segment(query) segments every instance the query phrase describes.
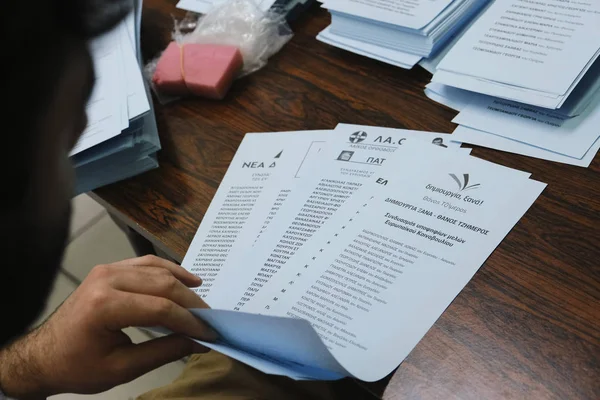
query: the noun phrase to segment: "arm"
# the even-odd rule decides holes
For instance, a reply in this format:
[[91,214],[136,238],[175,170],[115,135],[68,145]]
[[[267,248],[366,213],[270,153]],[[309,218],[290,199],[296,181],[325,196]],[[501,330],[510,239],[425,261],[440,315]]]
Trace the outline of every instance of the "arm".
[[43,385],[39,381],[41,367],[40,362],[37,358],[42,352],[36,349],[36,338],[39,334],[37,329],[26,336],[9,345],[7,348],[0,350],[0,388],[8,395],[22,399],[43,399],[47,397],[43,393]]
[[43,325],[0,351],[0,387],[7,396],[22,399],[42,399],[48,396],[64,392],[85,393],[97,393],[129,381],[155,368],[195,352],[203,352],[208,350],[181,335],[172,335],[135,345],[121,329],[131,326],[163,326],[182,335],[212,340],[216,338],[214,332],[191,314],[186,308],[204,308],[208,306],[188,287],[200,286],[201,280],[173,263],[152,256],[148,256],[112,264],[95,267],[83,283]]

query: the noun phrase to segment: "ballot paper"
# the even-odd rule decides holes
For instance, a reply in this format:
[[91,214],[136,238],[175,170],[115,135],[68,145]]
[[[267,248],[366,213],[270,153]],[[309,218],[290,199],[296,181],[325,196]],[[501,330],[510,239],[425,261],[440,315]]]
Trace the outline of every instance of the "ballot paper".
[[[245,251],[232,254],[225,267],[221,267],[221,272],[217,282],[211,282],[211,292],[206,301],[214,308],[242,310],[261,287],[271,279],[296,247],[301,247],[310,237],[361,185],[363,180],[367,179],[376,171],[383,169],[395,158],[401,157],[395,153],[408,141],[422,141],[440,148],[451,148],[466,155],[466,151],[450,140],[451,136],[446,134],[354,125],[338,124],[332,138],[321,150],[321,162],[303,178],[293,183],[298,186],[292,191],[287,183],[284,187],[289,196],[269,226],[263,232],[255,247],[250,249],[246,246]],[[257,262],[248,263],[250,255]],[[298,244],[290,245],[290,240]]]
[[[594,64],[562,106],[554,111],[556,113],[566,117],[575,117],[581,115],[593,103],[595,98],[600,95],[600,60],[596,60]],[[494,97],[478,93],[465,90],[435,82],[430,82],[425,89],[425,94],[433,100],[456,110],[461,110],[467,105],[472,102],[482,102]],[[541,112],[547,112],[549,111],[540,107],[530,106],[529,108],[537,109]]]
[[[458,156],[453,152],[435,152],[429,148],[426,152],[409,142],[409,146],[401,147],[395,152],[395,156],[385,168],[374,172],[376,175],[387,176],[405,168],[410,164],[412,170],[418,171],[430,169],[432,164],[440,163],[446,158],[453,160]],[[293,252],[283,252],[286,256],[285,263],[280,264],[280,269],[285,273],[278,277],[274,284],[272,280],[261,286],[267,286],[266,291],[259,287],[260,279],[250,284],[250,289],[261,289],[253,290],[255,294],[249,302],[244,311],[249,312],[262,312],[265,300],[271,300],[269,289],[281,282],[290,282],[297,273],[304,273],[300,271],[295,271],[290,265],[296,265],[300,262],[306,267],[307,260],[302,259],[302,254],[312,253],[311,249],[306,249],[295,242]],[[336,221],[345,228],[353,221],[356,210],[362,207],[371,207],[369,198],[373,194],[369,191],[364,191],[361,186],[329,219]],[[273,246],[278,237],[284,237],[280,230],[274,229],[271,233],[272,238],[264,237],[265,247],[271,247],[289,250],[290,243],[279,239],[277,245]],[[327,229],[323,228],[315,231],[312,235],[309,243],[321,243],[336,240],[328,237]],[[322,176],[321,181],[333,181],[337,178],[330,167],[329,170],[333,172]],[[262,259],[260,247],[245,257],[251,259],[255,258]],[[462,179],[461,185],[464,185],[465,191],[470,186],[468,177],[463,176],[455,179]],[[297,210],[299,206],[291,207],[294,202],[290,201],[290,207],[281,211],[284,216],[286,211],[293,212]],[[525,179],[529,178],[530,174],[518,171],[510,170],[512,174],[520,175]],[[457,209],[450,201],[443,205],[450,211]],[[307,186],[317,186],[312,182],[307,182]],[[387,178],[381,178],[380,183],[387,182]],[[270,257],[274,257],[277,252],[273,251]]]
[[322,3],[328,9],[348,14],[364,16],[372,20],[404,27],[410,29],[417,30],[425,27],[447,7],[454,2],[451,0],[385,0],[377,1],[351,0],[326,0]]
[[[316,36],[318,40],[336,47],[406,69],[410,69],[418,62],[431,72],[454,42],[492,0],[413,1],[399,0],[387,0],[372,2],[357,0],[352,1],[338,0],[324,1],[323,7],[328,8],[332,17],[332,24]],[[427,24],[419,28],[411,28],[411,24],[424,19],[429,19]],[[409,20],[409,25],[402,24]]]
[[328,27],[317,35],[317,40],[348,51],[374,59],[390,64],[406,69],[410,69],[422,59],[422,57],[404,52],[383,47],[338,35],[331,32],[331,28]]
[[476,22],[440,63],[432,81],[501,98],[552,109],[560,108],[600,54],[600,2],[593,1],[573,2],[558,0],[549,0],[542,2],[527,2],[520,0],[497,0]]
[[[119,28],[121,30],[120,35],[120,44],[122,51],[125,84],[127,99],[127,116],[128,120],[133,119],[148,111],[150,108],[148,97],[145,90],[143,79],[135,54],[135,47],[130,39],[130,33],[126,24],[122,24]],[[130,17],[133,18],[133,13]]]
[[433,100],[461,112],[453,121],[461,125],[454,131],[454,140],[546,160],[584,167],[588,167],[598,151],[600,132],[596,127],[600,120],[597,114],[600,100],[600,94],[596,91],[589,99],[579,98],[578,105],[565,104],[566,109],[572,110],[584,109],[583,114],[569,118],[557,112],[466,91],[437,83],[433,81],[425,87],[425,94]]
[[[310,242],[291,258],[285,271],[278,279],[279,283],[271,283],[256,300],[251,308],[252,312],[278,313],[279,302],[285,295],[275,292],[279,299],[274,303],[268,291],[282,282],[289,283],[291,279],[296,284],[304,279],[306,269],[310,268],[310,264],[318,264],[324,245],[336,246],[347,229],[353,229],[353,225],[361,225],[371,218],[369,212],[374,208],[379,212],[384,206],[376,207],[378,195],[382,192],[387,193],[389,184],[399,184],[397,179],[388,180],[385,176],[385,171],[383,175],[373,180],[380,186],[371,185],[361,188],[353,199],[345,204],[336,215],[329,220],[324,228],[314,235]],[[457,225],[456,218],[447,219],[445,214],[434,214],[428,209],[437,205],[448,214],[458,215],[467,213],[467,209],[463,207],[464,203],[483,205],[483,203],[476,200],[469,192],[478,193],[481,183],[474,183],[472,174],[448,174],[448,180],[453,181],[457,188],[456,192],[444,190],[430,184],[426,189],[436,193],[443,193],[447,201],[436,202],[434,197],[424,196],[421,200],[435,205],[427,208],[415,206],[417,199],[413,203],[401,202],[386,197],[385,201],[411,214],[424,214],[422,220],[433,217],[440,222]],[[425,239],[451,248],[464,242],[455,236],[442,234],[443,227],[433,228],[424,224],[416,224],[412,220],[400,218],[396,215],[386,213],[386,218],[390,218],[385,224]],[[454,165],[456,154],[447,152],[433,156],[431,148],[427,153],[413,146],[404,147],[405,154],[401,163],[414,165],[423,157],[435,160],[436,170],[446,165]],[[369,254],[371,247],[367,246],[363,249],[355,249],[365,254],[364,261],[353,261],[354,266],[365,266],[364,264],[380,265],[383,258],[376,254]],[[510,174],[515,179],[527,180],[531,174],[495,165],[498,170],[503,170],[505,174]],[[265,307],[266,312],[259,308],[266,299],[266,304],[271,303],[276,307]],[[481,165],[482,160],[474,159],[474,165]],[[333,234],[327,227],[338,227]],[[503,208],[499,208],[500,212],[495,218],[501,218]],[[410,263],[414,256],[401,261]],[[433,168],[431,163],[425,168]],[[290,289],[286,289],[285,297]],[[473,229],[472,225],[466,229]],[[377,259],[368,259],[373,256]],[[366,217],[359,214],[367,214]],[[304,273],[298,276],[298,272]]]
[[449,39],[447,39],[443,46],[437,50],[434,54],[429,57],[422,59],[418,64],[433,75],[436,71],[440,62],[464,35],[470,28],[487,10],[493,2],[493,1],[485,3],[484,6],[474,12],[473,16],[469,21],[468,19],[462,28],[456,29]]
[[541,193],[546,185],[528,179],[528,174],[414,140],[405,142],[399,149],[403,154],[395,169],[380,169],[364,180],[353,199],[342,206],[344,213],[335,213],[289,262],[289,266],[268,285],[274,297],[261,309],[265,316],[224,310],[191,310],[194,314],[214,328],[220,336],[216,343],[198,342],[267,373],[283,375],[296,379],[336,379],[348,376],[367,381],[380,380],[399,365],[472,277],[495,248]]
[[[353,376],[366,381],[378,380],[392,371],[406,357],[540,193],[545,186],[503,169],[490,172],[479,163],[460,166],[477,172],[478,180],[472,180],[470,192],[457,193],[453,177],[439,164],[428,178],[400,179],[397,190],[391,190],[391,180],[385,186],[373,179],[368,192],[377,194],[376,184],[382,192],[362,208],[352,223],[331,220],[323,230],[328,230],[329,240],[318,243],[312,241],[301,251],[304,259],[292,265],[291,276],[282,276],[270,302],[263,310],[272,314],[307,319],[319,334],[334,357]],[[437,189],[461,195],[464,201],[448,198]],[[453,212],[442,205],[447,202],[456,204],[462,211]],[[453,168],[459,165],[454,161],[444,167]],[[372,328],[384,325],[385,329]]]
[[600,138],[595,142],[581,159],[570,157],[533,146],[518,141],[493,134],[477,130],[463,126],[459,126],[453,133],[453,139],[461,142],[485,147],[498,150],[561,163],[584,167],[589,167],[600,148]]
[[142,5],[142,0],[134,0],[133,11],[111,30],[90,43],[90,51],[96,70],[96,81],[93,95],[87,105],[89,125],[85,133],[80,139],[70,157],[71,162],[75,168],[75,180],[74,193],[86,192],[107,184],[116,182],[158,167],[156,153],[161,147],[153,111],[149,103],[150,93],[143,79],[140,66],[141,56],[139,45]]
[[[292,185],[294,180],[302,174],[302,170],[310,167],[324,142],[328,140],[331,131],[302,131],[300,132],[250,133],[245,136],[203,219],[183,261],[182,266],[203,279],[203,285],[195,290],[198,295],[211,301],[210,295],[214,284],[222,273],[222,268],[236,251],[254,242],[261,230],[273,217],[287,196],[286,188],[280,188],[280,181]],[[214,307],[219,306],[217,302],[211,303]]]
[[571,118],[565,117],[558,113],[499,99],[489,98],[476,102],[472,102],[467,106],[454,118],[453,122],[475,129],[505,137],[563,155],[580,159],[584,157],[600,135],[600,96],[597,96],[581,115]]
[[[575,117],[581,115],[593,103],[595,98],[600,95],[600,60],[597,60],[590,71],[586,75],[571,95],[562,106],[554,111],[556,113],[566,117]],[[433,100],[459,111],[472,102],[480,102],[494,97],[461,89],[431,81],[425,88],[425,94]],[[538,108],[542,112],[547,112],[547,110],[540,107],[531,106],[530,108]]]
[[122,129],[122,108],[124,97],[120,94],[119,83],[115,85],[113,81],[121,76],[119,69],[119,47],[118,38],[111,32],[95,40],[90,44],[96,77],[96,82],[86,109],[88,120],[88,125],[78,142],[71,152],[71,155],[81,152],[119,134]]
[[429,98],[441,104],[443,104],[457,111],[460,111],[467,107],[472,102],[479,102],[489,98],[488,96],[482,95],[434,82],[431,82],[426,85],[424,92]]
[[[428,57],[435,53],[455,32],[459,31],[462,27],[488,0],[453,0],[447,7],[425,26],[418,31],[397,23],[385,23],[380,21],[372,14],[348,14],[344,12],[339,13],[339,9],[329,7],[330,2],[324,5],[329,8],[332,15],[332,21],[331,28],[333,33],[380,46],[403,51],[413,54]],[[375,2],[369,6],[379,10],[381,5]],[[389,16],[394,14],[386,11],[384,14]]]
[[96,80],[92,94],[86,108],[88,119],[88,125],[78,142],[70,154],[72,156],[89,149],[117,136],[129,127],[129,121],[149,111],[150,106],[139,65],[136,56],[136,48],[132,39],[132,22],[134,17],[132,13],[127,19],[112,30],[91,42],[90,47],[96,76]]

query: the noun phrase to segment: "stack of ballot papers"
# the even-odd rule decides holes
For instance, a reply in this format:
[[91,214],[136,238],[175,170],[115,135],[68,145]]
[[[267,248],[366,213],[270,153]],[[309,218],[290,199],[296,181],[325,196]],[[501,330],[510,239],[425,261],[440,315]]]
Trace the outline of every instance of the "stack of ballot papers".
[[359,0],[325,0],[323,5],[331,12],[332,24],[318,35],[317,39],[334,46],[404,68],[409,69],[423,59],[433,58],[443,50],[445,46],[473,20],[491,0],[388,0],[371,2]]
[[139,61],[139,32],[142,1],[138,0],[134,11],[118,27],[89,43],[96,75],[96,80],[93,92],[87,106],[88,126],[70,155],[76,171],[76,194],[80,193],[133,176],[158,166],[156,154],[160,147],[154,114],[151,108],[150,95],[143,78]]
[[429,98],[461,112],[452,120],[460,126],[454,131],[453,138],[457,141],[541,159],[588,168],[600,148],[600,92],[594,91],[582,113],[569,118],[556,110],[550,110],[474,93],[431,82],[424,91]]
[[196,291],[213,309],[191,311],[218,331],[220,338],[216,343],[199,342],[265,372],[300,379],[337,379],[351,376],[365,381],[379,380],[397,368],[542,192],[546,185],[530,179],[530,174],[473,157],[448,134],[340,124],[335,130],[246,134],[195,236],[182,265],[204,281]]
[[[597,69],[590,71],[600,53],[600,2],[552,0],[542,1],[496,0],[453,47],[440,63],[433,78],[433,82],[530,105],[551,109],[561,108],[588,71],[597,74]],[[581,108],[576,107],[563,113],[570,116],[581,112]]]
[[516,0],[497,0],[450,49],[435,68],[433,80],[425,89],[426,96],[461,112],[453,121],[460,125],[454,134],[456,140],[500,150],[572,165],[588,167],[600,148],[600,59],[600,3],[590,1],[573,8],[558,0],[544,2],[526,3]]

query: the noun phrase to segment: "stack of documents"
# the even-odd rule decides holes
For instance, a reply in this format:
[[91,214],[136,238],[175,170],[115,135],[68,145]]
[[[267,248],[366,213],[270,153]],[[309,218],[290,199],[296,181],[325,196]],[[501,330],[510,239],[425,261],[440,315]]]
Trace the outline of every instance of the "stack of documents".
[[[498,0],[488,9],[458,42],[440,63],[433,78],[433,82],[530,105],[551,109],[560,109],[600,55],[600,2],[580,2],[572,6],[563,1],[527,2],[520,0]],[[575,107],[563,112],[566,116],[581,112],[580,108]]]
[[[600,148],[600,92],[594,90],[582,112],[572,117],[565,116],[558,110],[550,110],[478,94],[432,82],[426,86],[425,93],[429,98],[461,112],[452,120],[460,126],[454,131],[453,138],[458,141],[536,158],[588,168]],[[587,88],[582,82],[581,89]]]
[[80,193],[133,176],[158,166],[156,154],[160,147],[156,125],[149,98],[149,94],[143,78],[139,62],[139,27],[141,15],[141,0],[136,3],[135,11],[123,22],[114,29],[92,42],[90,46],[96,74],[96,81],[93,93],[87,106],[88,126],[71,153],[71,158],[76,170],[76,192]]
[[299,379],[337,379],[350,376],[369,382],[383,378],[402,362],[540,194],[546,185],[530,179],[530,174],[472,157],[453,140],[453,135],[341,124],[335,130],[247,134],[202,221],[182,265],[204,279],[197,292],[213,309],[192,311],[219,332],[219,343],[202,343],[263,371]]
[[404,68],[409,69],[423,59],[433,58],[480,13],[490,0],[440,0],[432,1],[420,0],[416,1],[394,0],[371,2],[352,0],[326,0],[323,5],[331,12],[332,24],[317,36],[317,40],[372,58]]
[[563,163],[586,167],[590,165],[600,146],[600,73],[600,3],[592,2],[580,5],[567,12],[563,3],[547,2],[524,3],[518,0],[500,0],[492,4],[470,29],[456,42],[437,66],[432,81],[425,89],[426,96],[462,112],[452,121],[461,125],[454,133],[457,140],[500,150]]

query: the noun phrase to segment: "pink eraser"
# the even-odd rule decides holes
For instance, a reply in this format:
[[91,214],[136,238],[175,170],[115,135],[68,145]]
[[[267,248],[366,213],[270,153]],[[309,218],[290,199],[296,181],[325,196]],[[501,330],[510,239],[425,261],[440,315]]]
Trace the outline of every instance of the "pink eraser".
[[171,42],[161,56],[157,64],[152,80],[154,84],[159,91],[175,95],[185,95],[189,92],[182,75],[181,60],[182,56],[180,47],[176,42]]
[[185,82],[190,92],[199,96],[216,99],[221,99],[225,96],[238,72],[239,72],[243,64],[243,58],[238,48],[234,46],[203,44],[186,44],[183,48],[183,70]]

